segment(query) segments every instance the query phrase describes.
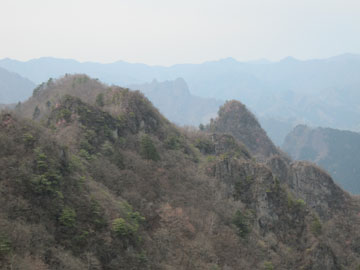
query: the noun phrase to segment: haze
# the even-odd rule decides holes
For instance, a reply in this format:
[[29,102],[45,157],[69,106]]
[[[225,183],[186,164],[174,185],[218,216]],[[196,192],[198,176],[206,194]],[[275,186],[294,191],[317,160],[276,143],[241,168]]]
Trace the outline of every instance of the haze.
[[113,62],[119,60],[157,65],[170,65],[178,63],[197,63],[231,56],[241,61],[245,61],[263,58],[278,60],[290,55],[300,59],[323,58],[348,52],[360,54],[360,36],[355,34],[360,32],[360,2],[356,0],[335,0],[299,1],[277,0],[267,1],[263,0],[243,1],[227,0],[169,1],[161,0],[147,1],[111,0],[99,1],[79,0],[75,1],[65,0],[58,1],[38,0],[31,1],[21,0],[2,0],[0,4],[0,31],[1,35],[0,58],[7,57],[22,60],[47,56],[76,59],[82,61]]

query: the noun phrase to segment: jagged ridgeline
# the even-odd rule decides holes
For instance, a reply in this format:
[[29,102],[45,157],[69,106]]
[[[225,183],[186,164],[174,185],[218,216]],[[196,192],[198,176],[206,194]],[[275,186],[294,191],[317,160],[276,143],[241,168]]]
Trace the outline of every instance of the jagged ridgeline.
[[220,110],[219,116],[203,131],[180,129],[164,118],[141,93],[113,86],[107,86],[84,75],[77,75],[49,81],[37,88],[31,98],[13,111],[2,111],[0,119],[0,269],[236,269],[357,269],[360,265],[359,201],[336,186],[329,175],[310,163],[293,162],[275,148],[253,116],[241,103],[234,101],[226,103]]

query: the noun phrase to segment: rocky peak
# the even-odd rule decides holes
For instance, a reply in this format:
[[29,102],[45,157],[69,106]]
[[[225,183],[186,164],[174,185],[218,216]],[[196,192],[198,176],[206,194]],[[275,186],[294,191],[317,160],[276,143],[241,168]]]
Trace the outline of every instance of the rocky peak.
[[232,135],[246,146],[253,155],[261,160],[263,160],[275,154],[279,154],[275,146],[268,137],[265,131],[261,127],[255,116],[246,108],[246,106],[238,101],[232,100],[233,101],[228,101],[219,109],[218,116],[214,121],[213,119],[208,127],[210,131],[223,133],[227,133]]

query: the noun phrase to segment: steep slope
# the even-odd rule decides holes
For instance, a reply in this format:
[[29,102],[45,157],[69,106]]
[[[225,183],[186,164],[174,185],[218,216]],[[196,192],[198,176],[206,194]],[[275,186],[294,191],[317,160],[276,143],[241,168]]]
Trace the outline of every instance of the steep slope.
[[228,101],[220,108],[218,117],[207,126],[207,130],[214,132],[229,133],[244,144],[250,151],[254,155],[263,159],[279,153],[278,151],[261,127],[254,115],[246,108],[246,106],[237,101]]
[[[311,164],[294,163],[282,156],[272,155],[263,163],[257,162],[243,144],[228,134],[178,129],[163,117],[141,93],[117,87],[109,87],[80,75],[66,77],[43,86],[34,96],[17,109],[17,114],[34,118],[35,122],[7,113],[1,113],[0,144],[0,260],[1,268],[24,269],[267,269],[356,269],[360,264],[358,223],[360,209],[359,202],[338,188],[329,176]],[[219,119],[226,114],[237,115],[238,122],[243,123],[246,117],[237,113],[248,113],[240,103],[230,102],[221,109]],[[249,129],[255,132],[254,136],[264,133],[251,116],[246,126],[238,125],[241,130]],[[228,124],[236,123],[235,118]]]
[[328,128],[310,128],[303,125],[299,125],[290,133],[287,136],[282,147],[284,151],[288,153],[293,158],[297,160],[306,160],[317,163],[320,166],[327,170],[337,182],[346,190],[354,194],[360,194],[360,171],[358,166],[360,159],[360,134],[354,132],[339,130]]
[[17,74],[6,70],[0,67],[0,105],[1,103],[5,104],[16,103],[20,101],[23,101],[30,97],[34,88],[35,88],[35,84],[29,80],[24,78]]
[[183,79],[179,78],[173,81],[158,82],[154,79],[151,83],[130,85],[128,87],[134,90],[139,90],[144,93],[157,108],[172,122],[182,125],[190,125],[197,126],[200,124],[209,122],[210,118],[215,117],[219,107],[223,104],[223,102],[215,99],[200,98],[191,94],[186,83]]

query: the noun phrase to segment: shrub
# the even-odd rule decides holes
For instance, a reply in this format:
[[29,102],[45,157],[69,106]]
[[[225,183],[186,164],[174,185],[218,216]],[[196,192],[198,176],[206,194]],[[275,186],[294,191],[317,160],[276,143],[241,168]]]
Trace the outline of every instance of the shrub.
[[61,216],[60,216],[59,220],[61,224],[62,225],[70,228],[75,226],[76,218],[76,214],[75,210],[68,207],[65,207],[62,212]]
[[36,141],[36,140],[32,134],[30,133],[25,133],[23,136],[23,140],[26,148],[32,148],[34,145]]
[[35,174],[31,177],[30,182],[32,191],[38,194],[43,195],[47,195],[56,193],[58,187],[62,176],[57,169],[51,167],[51,162],[49,162],[46,154],[42,152],[41,148],[34,148],[35,158],[35,169],[34,167]]
[[306,204],[305,204],[304,200],[300,199],[294,199],[292,194],[291,193],[287,193],[287,197],[288,207],[291,209],[296,210],[300,210],[304,208]]
[[84,158],[89,161],[93,159],[93,156],[90,154],[89,153],[87,150],[83,149],[82,148],[79,152],[79,156],[83,158]]
[[118,237],[130,237],[134,235],[137,232],[138,228],[137,226],[134,226],[126,221],[126,220],[122,218],[118,218],[113,221],[112,228],[115,233]]
[[5,255],[9,253],[11,250],[11,243],[9,239],[4,235],[0,235],[0,257]]
[[69,109],[63,108],[58,112],[57,117],[56,121],[57,120],[58,121],[62,119],[63,119],[67,122],[70,122],[72,113]]
[[141,223],[145,222],[145,217],[141,216],[139,212],[133,211],[131,206],[127,203],[125,202],[120,205],[124,212],[125,216],[125,218],[118,218],[114,220],[112,224],[112,228],[116,235],[121,238],[130,238],[134,237],[138,230]]
[[215,151],[215,147],[214,143],[210,140],[205,138],[197,139],[195,143],[195,147],[199,149],[203,154],[213,154]]
[[101,152],[106,156],[110,156],[114,154],[114,148],[112,144],[108,141],[105,141],[101,146]]
[[270,262],[265,262],[264,265],[264,269],[267,270],[273,270],[274,268],[273,264]]
[[242,213],[239,209],[235,214],[232,221],[233,223],[237,228],[237,232],[238,234],[241,238],[245,238],[250,232],[250,230],[249,219],[247,215]]
[[315,235],[317,236],[321,234],[322,232],[322,226],[320,220],[316,217],[315,217],[311,225],[311,232]]
[[252,184],[253,184],[254,180],[252,176],[249,175],[237,181],[234,186],[234,193],[233,195],[235,200],[244,199],[245,195],[247,195]]
[[170,136],[166,139],[164,143],[165,143],[166,148],[173,150],[178,150],[181,146],[181,142],[180,137],[173,135],[171,136]]
[[97,229],[100,229],[106,226],[106,221],[103,214],[103,211],[100,205],[95,199],[91,199],[90,212],[91,210],[91,223],[94,224]]
[[160,160],[160,157],[151,139],[148,135],[144,135],[141,139],[141,154],[143,158],[150,160],[156,161]]
[[38,118],[40,114],[40,110],[38,106],[36,106],[33,113],[33,119],[34,119]]
[[101,93],[97,95],[96,100],[96,105],[100,106],[98,107],[103,107],[105,105],[104,102],[104,95],[105,94]]
[[35,148],[37,149],[34,149],[35,154],[36,168],[38,172],[43,173],[47,171],[48,170],[48,166],[47,159],[48,159],[45,153],[42,152],[40,148]]

